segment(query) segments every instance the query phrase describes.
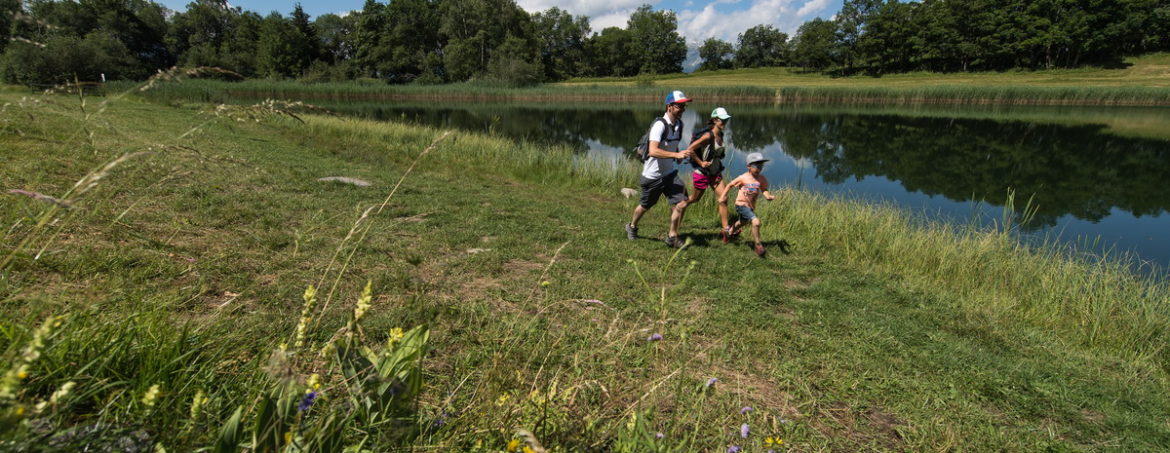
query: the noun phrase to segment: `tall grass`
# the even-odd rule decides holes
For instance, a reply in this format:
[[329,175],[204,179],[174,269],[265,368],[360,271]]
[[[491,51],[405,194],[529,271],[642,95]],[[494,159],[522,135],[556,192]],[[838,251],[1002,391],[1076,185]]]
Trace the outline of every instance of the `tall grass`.
[[1013,234],[1010,226],[1015,207],[1009,205],[999,231],[978,230],[968,226],[920,221],[893,207],[789,190],[780,203],[773,203],[763,209],[780,220],[769,229],[791,233],[814,253],[833,254],[880,277],[904,279],[925,293],[955,297],[942,302],[997,323],[1021,318],[1082,348],[1104,350],[1121,357],[1155,364],[1165,370],[1170,370],[1170,328],[1170,285],[1165,279],[1135,274],[1131,263],[1122,257],[1104,258],[1065,253],[1056,243],[1031,246],[1021,243]]

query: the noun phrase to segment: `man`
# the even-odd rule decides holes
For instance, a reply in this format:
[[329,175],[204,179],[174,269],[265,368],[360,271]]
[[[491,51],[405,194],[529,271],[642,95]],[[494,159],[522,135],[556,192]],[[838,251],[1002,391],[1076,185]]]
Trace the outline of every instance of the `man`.
[[682,247],[683,242],[679,237],[679,226],[687,205],[686,187],[679,176],[676,167],[676,160],[689,159],[691,153],[687,150],[678,152],[683,130],[682,116],[691,100],[686,97],[683,92],[675,90],[669,93],[665,98],[666,110],[662,118],[655,120],[649,132],[649,156],[644,163],[640,179],[641,195],[639,206],[635,208],[632,219],[625,227],[629,239],[636,239],[638,235],[638,223],[641,218],[658,200],[660,196],[665,196],[673,206],[668,234],[665,241],[668,246],[677,248]]

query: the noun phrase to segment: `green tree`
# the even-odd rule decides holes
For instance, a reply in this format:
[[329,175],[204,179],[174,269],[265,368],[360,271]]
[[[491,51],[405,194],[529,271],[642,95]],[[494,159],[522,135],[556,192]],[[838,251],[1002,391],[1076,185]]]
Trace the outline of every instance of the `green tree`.
[[388,79],[394,82],[408,82],[416,80],[420,77],[436,78],[441,75],[441,63],[436,64],[440,57],[444,43],[439,32],[440,24],[436,2],[429,0],[393,0],[387,7],[388,27],[385,39],[391,55],[382,68]]
[[583,74],[587,64],[585,54],[585,44],[590,34],[590,28],[587,16],[573,16],[567,12],[554,7],[542,12],[536,13],[532,18],[536,37],[540,46],[541,60],[545,71],[544,75],[547,80],[558,81]]
[[628,20],[627,27],[631,37],[633,56],[639,64],[639,72],[645,74],[665,74],[681,72],[682,64],[686,57],[687,50],[684,38],[677,31],[677,17],[673,11],[653,11],[649,4],[644,4],[635,11]]
[[179,57],[179,64],[186,66],[212,66],[234,71],[244,76],[252,76],[255,71],[256,48],[262,17],[252,12],[245,12],[237,7],[232,7],[223,0],[198,0],[187,5],[187,10],[174,16],[167,37],[168,48]]
[[787,62],[788,51],[787,46],[788,36],[771,25],[757,25],[738,35],[738,43],[735,56],[735,65],[742,68],[761,67],[771,67],[784,66]]
[[21,9],[23,3],[19,0],[0,0],[0,53],[2,53],[6,47],[12,36],[12,32],[16,26],[15,19],[17,14]]
[[586,51],[588,63],[586,74],[602,77],[608,76],[625,77],[637,75],[640,68],[640,61],[635,55],[633,38],[630,32],[618,27],[607,27],[599,34],[594,34],[586,43]]
[[838,63],[837,46],[837,24],[829,20],[817,18],[801,25],[793,42],[792,61],[797,65],[804,68],[815,70],[825,70]]
[[353,62],[355,69],[364,76],[371,77],[380,77],[379,64],[389,60],[391,56],[391,50],[386,44],[383,37],[387,21],[385,13],[385,6],[375,0],[366,0],[362,10],[355,15],[353,32],[350,34],[353,52]]
[[273,12],[262,21],[257,44],[256,67],[257,76],[273,78],[284,78],[298,75],[302,72],[304,63],[302,52],[303,43],[307,39],[294,24],[277,12]]
[[290,17],[290,21],[297,30],[302,38],[300,42],[292,43],[296,48],[298,63],[301,71],[312,62],[321,58],[321,50],[320,42],[315,29],[310,21],[310,16],[303,9],[299,1],[295,6],[293,11]]
[[446,0],[441,3],[441,21],[440,32],[447,42],[443,50],[444,64],[448,78],[453,81],[463,81],[484,75],[496,50],[518,50],[514,42],[505,47],[500,48],[510,36],[524,43],[523,59],[536,54],[537,45],[530,16],[512,0]]
[[350,40],[350,35],[353,31],[355,14],[342,17],[335,14],[324,14],[316,18],[313,23],[314,32],[318,39],[318,46],[320,50],[321,60],[331,64],[340,63],[352,57],[353,53]]
[[842,63],[846,71],[851,71],[858,57],[857,42],[864,31],[867,21],[881,6],[884,0],[845,0],[841,9],[836,16],[838,32],[838,41],[840,46]]
[[698,69],[701,71],[705,71],[723,69],[730,69],[733,65],[734,49],[731,43],[713,37],[707,39],[702,45],[699,50],[699,54],[703,61]]

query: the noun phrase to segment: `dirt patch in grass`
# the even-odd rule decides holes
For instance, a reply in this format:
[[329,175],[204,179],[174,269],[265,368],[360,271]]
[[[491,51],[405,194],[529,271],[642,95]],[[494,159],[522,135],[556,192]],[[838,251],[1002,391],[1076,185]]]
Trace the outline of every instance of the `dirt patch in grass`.
[[904,440],[896,428],[905,424],[879,406],[871,406],[858,411],[843,402],[835,402],[822,407],[818,407],[812,411],[811,426],[826,437],[845,440],[853,446],[849,449],[838,449],[834,451],[855,451],[874,448],[897,450],[904,447]]

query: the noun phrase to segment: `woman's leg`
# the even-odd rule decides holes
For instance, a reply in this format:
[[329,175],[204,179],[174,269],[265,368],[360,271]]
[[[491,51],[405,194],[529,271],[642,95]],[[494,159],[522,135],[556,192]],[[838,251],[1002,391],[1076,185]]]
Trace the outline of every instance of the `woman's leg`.
[[728,230],[730,227],[729,221],[728,196],[727,198],[728,187],[725,181],[721,180],[715,188],[717,198],[717,206],[720,219],[723,230]]

